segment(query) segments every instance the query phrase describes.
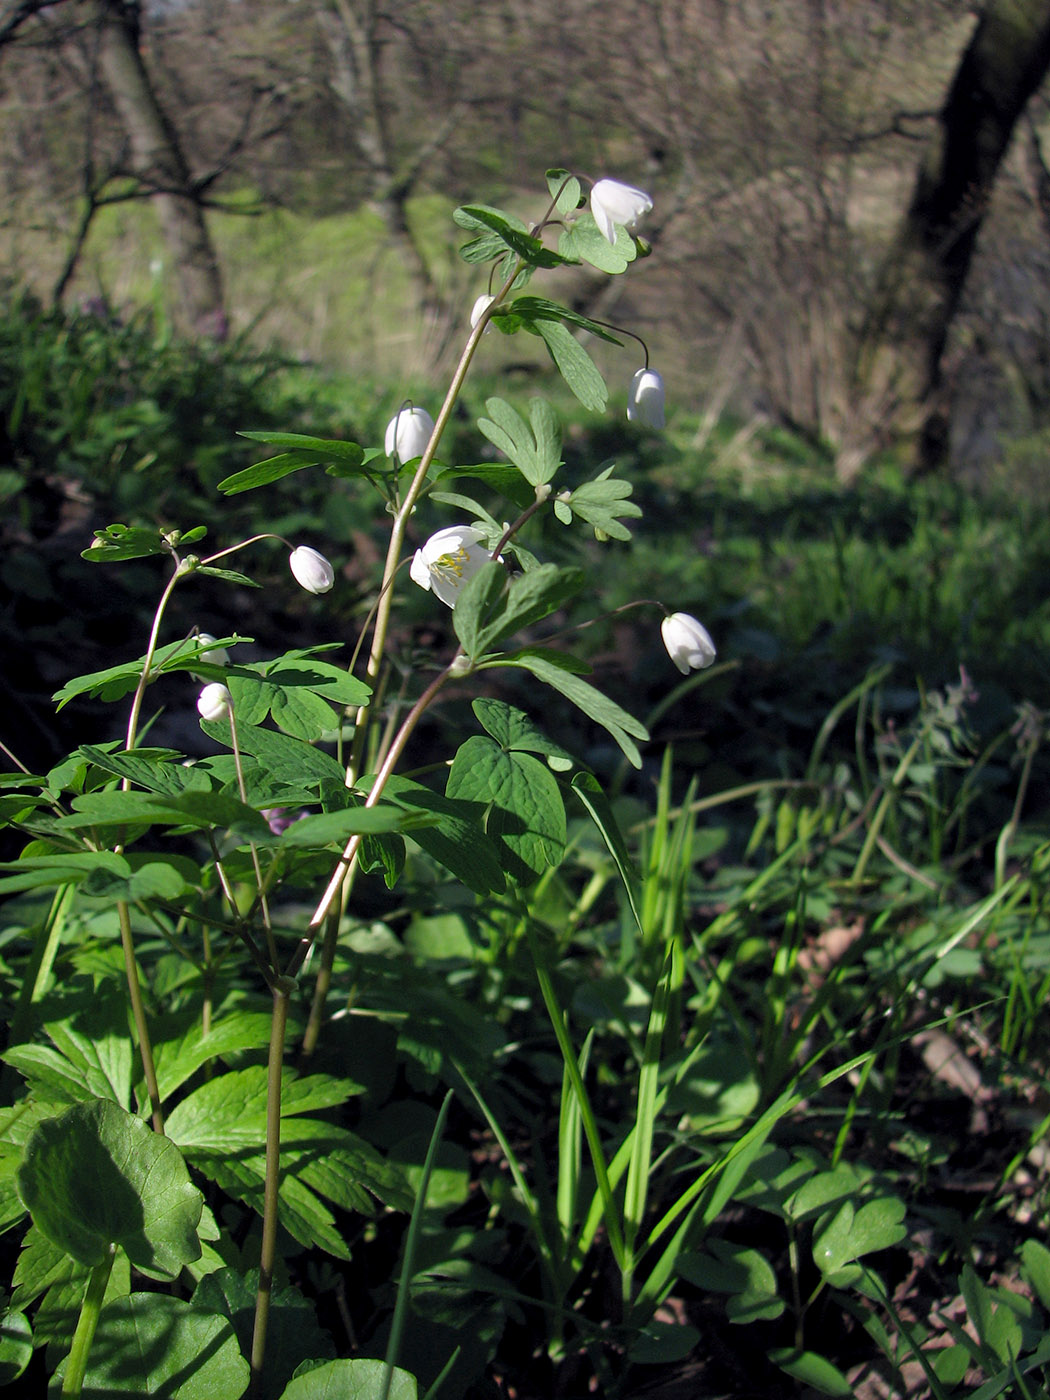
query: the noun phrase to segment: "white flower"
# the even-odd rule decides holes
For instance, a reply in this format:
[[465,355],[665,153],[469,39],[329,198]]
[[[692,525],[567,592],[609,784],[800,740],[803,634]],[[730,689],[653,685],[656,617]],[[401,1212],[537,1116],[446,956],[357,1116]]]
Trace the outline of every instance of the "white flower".
[[230,713],[231,701],[230,692],[226,686],[219,683],[212,683],[205,686],[200,692],[197,703],[198,711],[202,719],[209,721],[217,721],[227,717]]
[[400,462],[407,462],[422,456],[429,442],[434,429],[434,420],[425,409],[418,407],[407,407],[400,410],[388,424],[385,433],[385,454],[392,459],[396,455]]
[[629,388],[627,408],[627,419],[655,429],[662,429],[665,425],[665,395],[663,377],[655,370],[645,368],[639,370],[634,374]]
[[298,546],[292,552],[289,559],[289,564],[294,577],[301,587],[314,594],[321,594],[330,590],[334,583],[334,570],[332,564],[321,554],[309,546]]
[[470,323],[472,330],[476,327],[483,314],[495,299],[493,295],[487,294],[483,294],[477,298],[472,309],[470,317]]
[[610,179],[601,179],[593,185],[590,197],[591,212],[600,231],[611,244],[615,244],[617,225],[633,230],[639,221],[653,206],[652,198],[643,191],[629,185]]
[[483,537],[481,530],[469,525],[455,525],[435,532],[416,553],[410,567],[410,577],[422,588],[433,591],[440,601],[453,608],[459,589],[490,559],[490,551],[480,542]]
[[670,657],[681,673],[688,674],[690,670],[701,670],[712,664],[716,656],[716,649],[708,632],[698,620],[689,614],[677,612],[664,618],[661,627],[663,642]]

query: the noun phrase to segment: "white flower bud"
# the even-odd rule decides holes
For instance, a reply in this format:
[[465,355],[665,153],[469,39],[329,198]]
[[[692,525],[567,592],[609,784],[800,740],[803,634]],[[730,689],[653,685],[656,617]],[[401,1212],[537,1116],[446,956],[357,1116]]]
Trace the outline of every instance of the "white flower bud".
[[634,373],[629,389],[627,408],[627,419],[655,429],[663,429],[665,425],[665,393],[663,378],[657,371],[645,368]]
[[687,674],[692,670],[701,670],[712,664],[716,656],[716,648],[708,632],[698,620],[689,614],[677,612],[664,618],[661,627],[663,642],[670,657],[681,673]]
[[331,564],[322,554],[308,546],[297,546],[289,557],[289,564],[294,577],[301,587],[314,594],[327,593],[334,585],[334,570]]
[[388,424],[385,432],[384,449],[388,458],[396,457],[402,463],[411,461],[422,456],[429,442],[435,426],[431,416],[425,409],[418,407],[407,407],[400,410]]
[[632,231],[638,222],[654,206],[651,197],[643,191],[629,185],[610,179],[601,179],[595,183],[591,190],[590,203],[591,212],[600,231],[611,244],[615,244],[618,225]]
[[227,717],[230,713],[231,703],[231,694],[226,686],[216,682],[208,684],[201,690],[197,702],[197,709],[202,719],[209,721],[217,721]]

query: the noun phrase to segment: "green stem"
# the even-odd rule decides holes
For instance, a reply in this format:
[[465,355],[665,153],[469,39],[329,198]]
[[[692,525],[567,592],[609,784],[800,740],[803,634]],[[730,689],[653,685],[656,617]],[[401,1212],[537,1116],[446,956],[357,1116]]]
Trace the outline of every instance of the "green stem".
[[333,909],[327,917],[320,961],[309,1015],[300,1047],[300,1058],[303,1062],[310,1057],[316,1048],[324,1015],[324,1008],[331,985],[335,958],[338,942],[338,935],[342,905],[342,900],[338,909]]
[[133,698],[129,719],[125,743],[125,748],[128,752],[135,747],[139,720],[145,691],[150,679],[150,669],[159,638],[160,627],[166,607],[176,584],[189,571],[184,563],[177,561],[177,567],[167,583],[159,601],[154,617],[142,671]]
[[126,976],[147,1091],[149,1097],[154,1131],[163,1135],[164,1127],[159,1090],[148,1027],[135,958],[129,907],[126,901],[116,901]]
[[859,884],[863,878],[868,862],[880,836],[882,826],[891,806],[904,782],[908,771],[920,748],[922,735],[914,740],[900,761],[889,786],[884,792],[871,822],[851,879],[852,884]]
[[258,1287],[251,1355],[250,1398],[256,1400],[262,1393],[266,1337],[276,1255],[279,1203],[282,1069],[290,993],[294,984],[281,978],[273,987],[273,1008],[268,1067],[264,1202]]
[[82,1390],[90,1350],[113,1264],[116,1246],[110,1243],[104,1259],[92,1269],[89,1279],[73,1339],[61,1392],[62,1397],[80,1397]]
[[[456,664],[462,655],[460,648],[449,666],[437,676],[423,692],[409,711],[372,785],[364,805],[367,809],[376,805],[414,729],[429,706],[453,674]],[[355,867],[362,838],[359,833],[351,836],[307,929],[285,971],[286,977],[295,977],[301,968],[315,940],[318,928],[324,923],[339,896],[349,872]]]
[[[435,426],[408,490],[394,517],[381,585],[366,673],[370,680],[377,676],[385,649],[394,593],[392,584],[401,560],[407,523],[422,493],[428,472],[443,433],[450,419],[478,345],[485,330],[492,308],[506,296],[521,270],[519,260],[496,294],[487,314],[481,317],[469,336],[435,422]],[[370,717],[369,709],[362,707],[357,712],[354,738],[348,771],[351,781],[359,774]]]
[[[32,1022],[32,1007],[41,997],[56,956],[76,887],[71,883],[59,887],[55,892],[47,917],[42,926],[24,975],[18,1001],[10,1025],[7,1042],[7,1048],[22,1044],[30,1038]],[[5,1065],[0,1070],[0,1101],[10,1101],[12,1087],[17,1075],[11,1066]]]

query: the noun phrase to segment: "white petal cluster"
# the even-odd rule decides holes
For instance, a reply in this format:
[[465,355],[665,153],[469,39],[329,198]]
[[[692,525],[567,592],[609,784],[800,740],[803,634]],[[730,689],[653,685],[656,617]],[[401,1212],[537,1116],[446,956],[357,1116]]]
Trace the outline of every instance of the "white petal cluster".
[[298,546],[292,552],[289,558],[289,564],[292,574],[303,589],[315,594],[327,593],[334,585],[334,569],[330,562],[316,550],[307,546]]
[[692,670],[701,670],[712,664],[716,656],[716,648],[706,628],[694,617],[685,613],[677,612],[665,617],[661,625],[662,638],[668,654],[681,673],[687,674]]
[[384,448],[387,457],[396,458],[402,463],[411,461],[422,456],[429,442],[434,429],[434,420],[426,410],[420,407],[410,406],[402,408],[390,421],[385,431]]
[[621,226],[632,232],[642,217],[652,209],[653,202],[650,196],[640,189],[611,179],[600,179],[592,187],[590,199],[591,212],[600,231],[610,244],[616,244],[617,227]]
[[198,696],[197,709],[202,719],[209,721],[217,721],[229,716],[231,705],[231,694],[226,686],[218,682],[205,685]]
[[627,408],[627,419],[655,429],[663,429],[665,425],[665,391],[662,376],[655,370],[644,368],[634,374],[629,388]]
[[453,525],[433,534],[414,555],[410,568],[410,577],[422,588],[433,591],[440,601],[450,607],[454,607],[459,590],[490,559],[490,552],[482,542],[483,536],[480,530],[470,525]]

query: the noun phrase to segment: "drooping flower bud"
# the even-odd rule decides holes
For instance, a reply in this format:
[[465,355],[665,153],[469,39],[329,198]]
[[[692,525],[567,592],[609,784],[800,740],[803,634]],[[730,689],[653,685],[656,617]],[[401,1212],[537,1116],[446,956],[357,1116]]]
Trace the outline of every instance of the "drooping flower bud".
[[301,587],[314,594],[323,594],[330,590],[334,583],[334,570],[332,564],[321,554],[309,546],[298,546],[292,552],[289,558],[289,564],[294,577]]
[[651,197],[643,191],[632,186],[610,179],[601,179],[593,185],[590,198],[591,212],[600,231],[610,244],[616,244],[617,226],[623,226],[629,231],[633,230],[639,221],[654,206]]
[[682,674],[687,674],[692,670],[701,670],[712,664],[716,656],[716,648],[708,632],[696,618],[686,613],[676,612],[664,618],[661,626],[662,640],[671,659]]
[[412,406],[403,408],[390,421],[385,431],[384,447],[386,455],[391,458],[396,457],[402,463],[421,457],[429,442],[435,426],[431,416],[424,408]]
[[207,685],[200,692],[197,702],[197,709],[202,719],[209,721],[217,721],[225,718],[229,715],[231,706],[231,694],[227,687],[216,681]]
[[629,389],[627,407],[627,419],[655,429],[663,429],[665,425],[665,391],[662,376],[655,370],[644,368],[634,374]]
[[483,538],[481,530],[469,525],[455,525],[435,532],[416,553],[410,567],[410,577],[422,588],[433,591],[440,601],[454,608],[459,589],[490,559],[490,551],[480,542]]

